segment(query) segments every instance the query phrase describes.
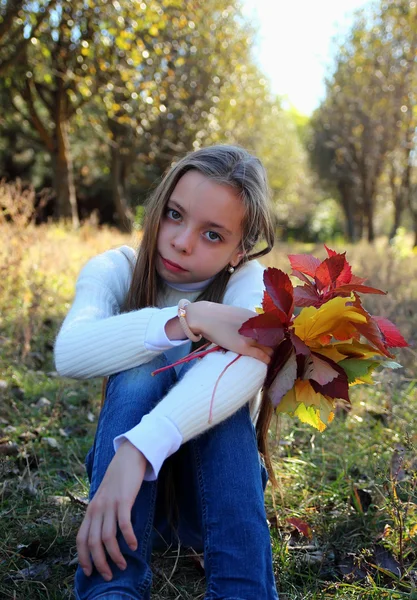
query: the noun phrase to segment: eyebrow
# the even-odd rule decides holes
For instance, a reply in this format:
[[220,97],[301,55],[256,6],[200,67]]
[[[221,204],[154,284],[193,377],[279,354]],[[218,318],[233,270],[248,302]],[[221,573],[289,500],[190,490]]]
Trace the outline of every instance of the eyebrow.
[[[231,231],[224,226],[211,221],[209,221],[204,223],[205,226],[212,227],[218,229],[222,231],[228,235],[232,236],[233,234]],[[187,214],[187,212],[183,206],[178,202],[172,198],[167,202],[173,205],[185,214]]]

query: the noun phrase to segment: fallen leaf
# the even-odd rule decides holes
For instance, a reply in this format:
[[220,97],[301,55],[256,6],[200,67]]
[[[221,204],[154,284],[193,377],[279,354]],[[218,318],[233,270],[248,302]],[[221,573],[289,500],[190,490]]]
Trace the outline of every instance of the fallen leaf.
[[353,487],[353,493],[352,504],[361,515],[367,512],[372,503],[372,498],[371,494],[367,491],[356,487]]
[[361,581],[367,577],[367,571],[365,567],[364,568],[360,567],[356,564],[357,560],[355,556],[351,554],[345,556],[337,562],[337,567],[341,575],[351,581]]
[[291,518],[287,519],[287,522],[297,529],[297,531],[307,538],[310,539],[312,538],[312,530],[309,524],[305,522],[298,518],[293,517],[295,518]]
[[27,558],[34,558],[38,556],[39,551],[41,544],[41,540],[37,539],[27,544],[20,544],[16,547],[20,555]]
[[394,557],[387,549],[382,546],[376,546],[373,556],[374,565],[376,568],[380,568],[391,573],[397,577],[401,577],[401,570],[400,565]]
[[15,580],[31,580],[44,581],[51,576],[51,572],[47,564],[40,563],[38,564],[34,564],[24,569],[20,570],[13,574],[9,575],[10,579]]

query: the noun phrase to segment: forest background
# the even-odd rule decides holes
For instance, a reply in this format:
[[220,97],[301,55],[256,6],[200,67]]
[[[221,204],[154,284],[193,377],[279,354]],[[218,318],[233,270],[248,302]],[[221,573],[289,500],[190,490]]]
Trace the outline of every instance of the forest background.
[[207,2],[151,1],[85,1],[43,0],[35,2],[2,0],[0,31],[0,173],[3,200],[14,189],[3,185],[20,179],[24,187],[35,192],[36,222],[70,217],[74,226],[93,215],[98,223],[114,223],[129,232],[149,192],[169,166],[188,151],[213,143],[237,143],[258,155],[267,167],[273,194],[277,226],[281,238],[317,241],[343,235],[351,242],[365,237],[372,242],[378,234],[394,237],[401,226],[417,234],[417,174],[415,152],[417,69],[417,13],[415,2],[399,0],[376,3],[358,13],[349,35],[334,46],[334,66],[328,76],[325,98],[310,119],[283,105],[282,98],[272,95],[267,77],[259,70],[252,49],[257,30],[243,17],[239,1],[211,0]]
[[[354,385],[351,390],[352,407],[339,406],[334,422],[321,434],[285,414],[271,429],[270,440],[278,491],[267,489],[266,504],[271,533],[275,573],[281,600],[388,600],[417,599],[417,255],[417,2],[413,0],[378,0],[356,14],[348,34],[336,41],[324,99],[310,118],[299,113],[274,94],[253,53],[257,29],[244,15],[237,0],[0,0],[0,598],[12,600],[71,600],[77,560],[75,538],[87,505],[88,486],[83,459],[92,444],[100,411],[101,379],[80,381],[58,377],[53,360],[53,343],[72,301],[76,278],[89,257],[119,245],[138,245],[146,197],[171,165],[187,152],[214,143],[241,144],[261,158],[268,171],[279,243],[263,262],[290,271],[286,254],[302,252],[324,257],[323,241],[346,254],[354,272],[389,294],[363,298],[366,310],[393,320],[409,343],[396,357],[403,368],[378,372],[373,385]],[[153,599],[164,600],[204,598],[205,581],[201,558],[181,548],[153,560]]]

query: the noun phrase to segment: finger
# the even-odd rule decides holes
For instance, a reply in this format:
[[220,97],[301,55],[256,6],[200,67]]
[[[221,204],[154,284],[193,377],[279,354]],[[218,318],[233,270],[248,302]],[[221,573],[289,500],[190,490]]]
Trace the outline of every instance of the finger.
[[115,564],[123,571],[127,566],[126,562],[120,550],[116,537],[117,529],[116,516],[115,512],[110,511],[105,514],[102,531],[102,539],[109,555]]
[[92,571],[92,566],[88,544],[88,539],[91,519],[87,513],[78,532],[76,540],[78,557],[79,563],[84,572],[86,576],[90,576]]
[[102,529],[104,516],[102,512],[98,512],[92,517],[88,539],[88,546],[95,566],[98,571],[106,581],[110,581],[112,578],[112,573],[107,561],[102,541]]
[[119,527],[126,542],[131,550],[135,551],[138,545],[137,540],[131,522],[131,508],[125,503],[120,503],[118,506],[118,511],[117,518]]
[[250,349],[248,355],[259,360],[263,362],[267,365],[270,363],[271,358],[260,348],[256,346],[255,346]]
[[272,357],[272,356],[274,352],[273,348],[260,344],[258,344],[258,347],[270,357]]

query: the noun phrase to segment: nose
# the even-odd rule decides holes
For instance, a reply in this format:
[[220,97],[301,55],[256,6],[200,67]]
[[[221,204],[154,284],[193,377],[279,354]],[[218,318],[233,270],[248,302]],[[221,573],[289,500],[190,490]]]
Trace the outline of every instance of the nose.
[[188,228],[181,228],[181,231],[177,231],[176,235],[172,239],[171,244],[174,249],[178,252],[185,254],[191,254],[194,246],[194,235],[192,231]]

